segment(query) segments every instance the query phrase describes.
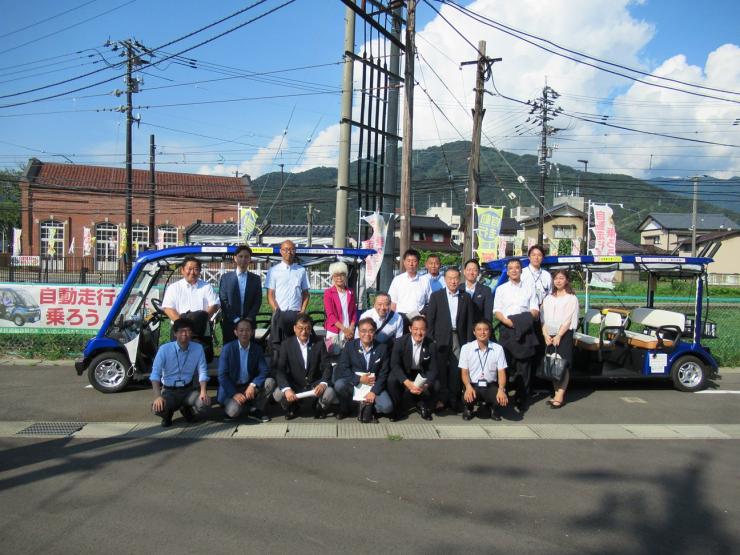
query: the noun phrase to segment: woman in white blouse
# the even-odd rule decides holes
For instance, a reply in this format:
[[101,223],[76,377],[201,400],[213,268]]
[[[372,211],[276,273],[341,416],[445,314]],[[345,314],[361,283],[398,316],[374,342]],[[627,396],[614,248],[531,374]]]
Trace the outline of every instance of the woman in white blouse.
[[[557,350],[558,354],[568,362],[568,369],[573,365],[573,331],[577,329],[579,309],[578,300],[570,285],[568,274],[565,270],[558,270],[553,273],[553,289],[551,294],[544,298],[542,309],[542,315],[543,335],[547,346],[554,346]],[[548,401],[550,408],[558,409],[565,405],[565,394],[569,379],[569,370],[567,370],[559,382],[554,383],[554,397]]]

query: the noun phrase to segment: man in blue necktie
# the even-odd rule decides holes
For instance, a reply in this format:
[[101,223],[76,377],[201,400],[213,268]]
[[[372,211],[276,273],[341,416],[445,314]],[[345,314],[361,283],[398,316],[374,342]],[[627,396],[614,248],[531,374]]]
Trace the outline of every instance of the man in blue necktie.
[[[199,343],[191,341],[193,331],[191,321],[185,318],[179,318],[172,324],[175,340],[160,347],[154,360],[150,379],[155,398],[152,404],[152,411],[162,418],[162,427],[171,427],[174,412],[179,409],[187,421],[193,421],[196,414],[201,412],[211,403],[206,389],[208,381],[207,365],[203,348]],[[195,389],[193,378],[197,372],[199,389]]]
[[234,340],[234,333],[235,323],[244,318],[250,319],[254,324],[262,302],[262,285],[260,276],[247,270],[251,261],[252,251],[248,245],[239,245],[236,250],[234,257],[236,267],[235,271],[225,273],[222,277],[219,286],[219,296],[222,312],[221,328],[224,345],[230,341]]

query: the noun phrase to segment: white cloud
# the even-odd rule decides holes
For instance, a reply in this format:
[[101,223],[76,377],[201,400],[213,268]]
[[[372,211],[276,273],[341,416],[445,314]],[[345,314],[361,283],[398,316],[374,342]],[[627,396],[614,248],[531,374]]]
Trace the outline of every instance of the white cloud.
[[198,168],[197,173],[206,175],[234,176],[238,170],[240,176],[246,174],[254,179],[267,172],[274,171],[274,167],[276,163],[276,153],[288,148],[288,138],[283,134],[274,136],[266,147],[260,148],[252,157],[237,164],[226,164],[202,165]]

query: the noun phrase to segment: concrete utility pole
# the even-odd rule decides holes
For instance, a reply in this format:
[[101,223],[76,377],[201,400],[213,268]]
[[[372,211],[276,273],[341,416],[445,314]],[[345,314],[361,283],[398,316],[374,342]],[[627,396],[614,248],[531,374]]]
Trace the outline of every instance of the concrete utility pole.
[[[394,214],[398,189],[398,142],[394,137],[398,132],[399,92],[400,80],[394,77],[400,73],[400,47],[391,41],[389,68],[390,72],[387,117],[387,129],[390,135],[387,140],[386,145],[383,191],[384,195],[382,210],[387,213]],[[394,264],[395,244],[394,223],[391,218],[388,227],[384,255],[379,274],[379,291],[387,291],[394,276],[393,269]],[[392,11],[392,35],[400,41],[401,33],[402,8],[400,4]]]
[[149,175],[150,179],[149,210],[149,241],[150,245],[155,244],[156,220],[155,204],[156,194],[155,152],[155,138],[154,134],[150,134],[150,153],[149,157],[150,167]]
[[482,123],[485,112],[483,106],[484,84],[488,77],[491,65],[497,61],[501,61],[501,57],[493,59],[486,57],[486,41],[479,41],[478,46],[479,57],[476,61],[462,62],[461,66],[473,64],[477,66],[475,95],[475,104],[472,111],[473,119],[473,127],[468,169],[468,194],[466,198],[465,220],[464,227],[465,231],[464,240],[463,259],[467,260],[474,257],[474,236],[475,206],[479,201],[480,173],[480,156]]
[[403,140],[401,174],[400,209],[400,234],[399,249],[401,256],[409,248],[411,232],[410,223],[410,200],[412,173],[413,133],[413,104],[414,82],[415,32],[415,20],[416,0],[407,0],[407,14],[405,47],[404,100]]
[[347,218],[350,156],[351,144],[351,130],[353,83],[353,61],[355,30],[355,13],[349,5],[345,10],[344,63],[340,129],[338,171],[336,196],[334,247],[345,247],[347,234]]
[[130,271],[132,264],[132,208],[133,187],[132,166],[132,126],[133,122],[132,107],[132,96],[135,84],[132,75],[134,64],[134,51],[131,43],[126,40],[127,71],[126,78],[126,159],[125,163],[126,169],[126,205],[125,209],[126,245],[126,274]]
[[312,246],[312,238],[313,216],[313,203],[309,201],[307,209],[307,246],[310,247]]
[[697,222],[698,200],[698,190],[699,176],[693,176],[693,191],[692,214],[692,224],[691,247],[691,251],[692,257],[696,257],[697,250],[696,246],[697,232]]

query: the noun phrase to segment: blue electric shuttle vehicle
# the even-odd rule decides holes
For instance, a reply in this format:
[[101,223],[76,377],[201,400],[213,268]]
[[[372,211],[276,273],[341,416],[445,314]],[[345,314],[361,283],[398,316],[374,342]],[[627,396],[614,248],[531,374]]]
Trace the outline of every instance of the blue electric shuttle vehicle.
[[[165,287],[181,278],[179,268],[185,256],[194,256],[201,261],[203,268],[202,279],[210,280],[217,287],[221,273],[234,269],[233,258],[237,246],[185,246],[141,253],[96,336],[86,343],[82,356],[74,365],[79,376],[86,372],[90,383],[99,391],[110,393],[121,391],[130,383],[148,378],[160,341],[161,324],[168,319],[161,308]],[[307,267],[324,266],[338,260],[345,262],[350,270],[349,283],[357,288],[364,284],[364,259],[376,251],[364,249],[316,248],[297,248],[298,262]],[[265,247],[253,246],[252,263],[264,263],[266,268],[270,263],[280,261],[279,247]],[[259,314],[257,321],[256,339],[264,342],[269,334],[270,314]],[[214,325],[220,315],[220,311],[211,319],[208,340],[212,341]],[[215,374],[216,360],[209,365],[211,372]],[[316,316],[315,323],[322,323],[323,317]]]
[[[706,319],[707,265],[712,262],[711,258],[671,256],[624,255],[620,256],[546,256],[541,266],[547,270],[566,269],[573,278],[579,274],[585,284],[585,297],[580,300],[583,311],[582,326],[574,336],[574,367],[571,371],[573,377],[597,377],[613,379],[643,378],[648,379],[670,379],[678,390],[690,392],[701,390],[718,371],[718,365],[707,347],[701,344],[702,338],[716,337],[716,325]],[[593,289],[588,286],[590,275],[603,272],[622,272],[623,276],[639,277],[640,283],[646,284],[646,296],[641,306],[626,306],[617,295],[600,295],[598,300],[593,298]],[[682,302],[656,306],[657,283],[661,280],[689,280],[693,282],[694,295],[690,303]],[[488,262],[485,267],[494,288],[507,280],[506,267],[509,258]],[[525,268],[529,262],[526,257],[520,259]]]

